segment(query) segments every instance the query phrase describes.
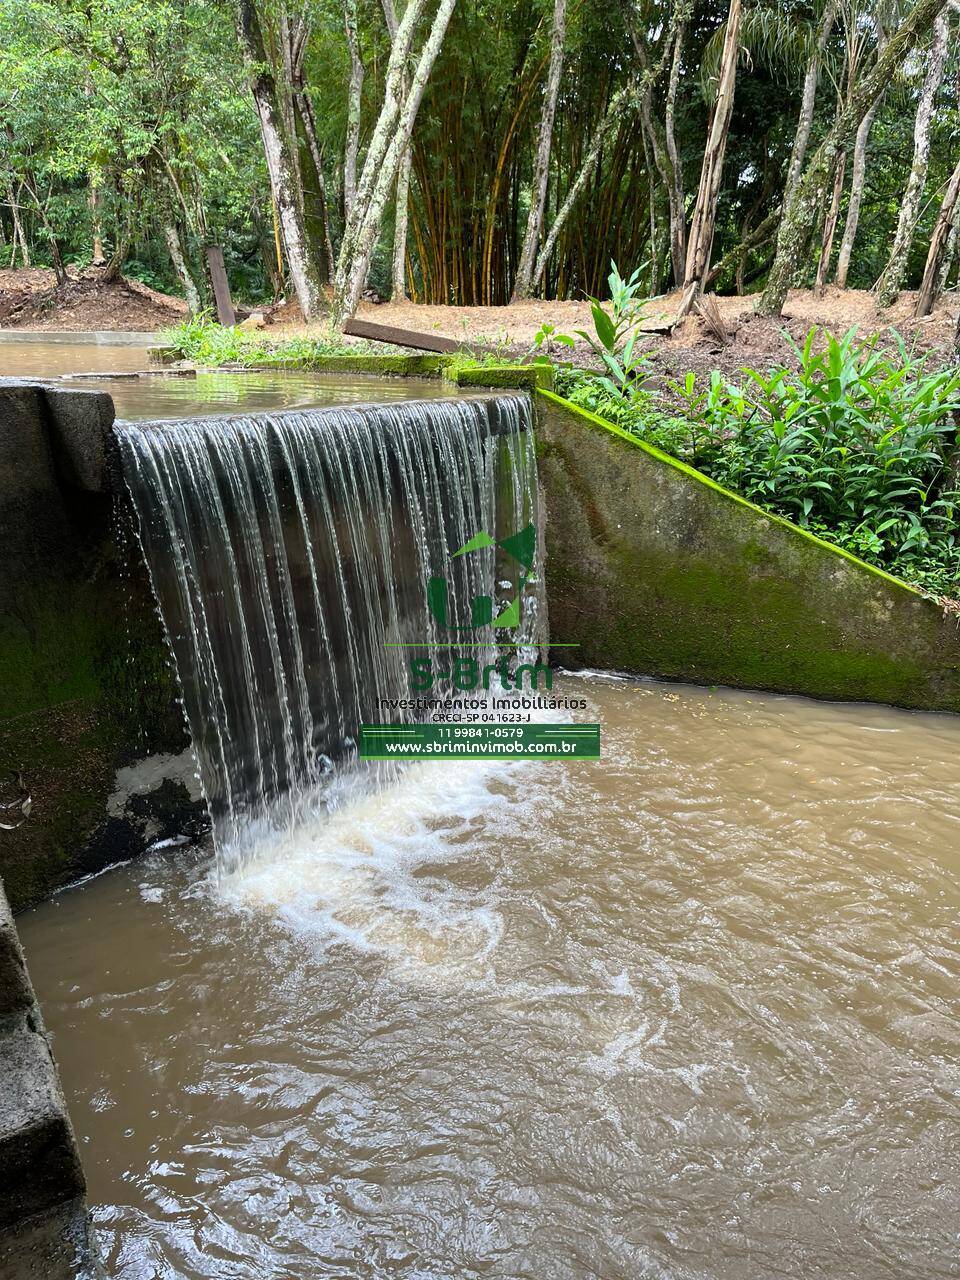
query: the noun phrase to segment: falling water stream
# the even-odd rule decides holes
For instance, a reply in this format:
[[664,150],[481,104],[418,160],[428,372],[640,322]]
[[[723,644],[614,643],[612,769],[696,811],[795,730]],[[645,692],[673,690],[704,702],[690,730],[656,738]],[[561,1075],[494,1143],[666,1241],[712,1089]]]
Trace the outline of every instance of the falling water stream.
[[[117,425],[117,435],[142,545],[180,680],[187,718],[222,865],[229,867],[252,855],[261,840],[300,826],[319,799],[324,804],[336,763],[355,760],[361,724],[405,719],[381,709],[410,695],[409,653],[413,652],[447,671],[483,637],[488,660],[496,661],[493,633],[454,629],[470,623],[472,599],[483,594],[495,599],[514,584],[499,578],[495,545],[457,555],[482,530],[508,534],[529,524],[535,515],[535,465],[526,397],[510,396],[287,412],[259,416]],[[448,578],[451,629],[442,628],[427,608],[427,584],[434,575]],[[523,634],[513,638],[523,648],[536,642],[536,583],[531,580]],[[454,693],[449,675],[431,691],[436,697]]]
[[130,426],[120,436],[144,548],[181,677],[222,868],[216,876],[210,849],[160,849],[59,895],[18,921],[84,1153],[95,1226],[111,1278],[208,1280],[386,1280],[939,1280],[960,1275],[960,799],[958,719],[580,674],[554,685],[603,726],[600,763],[423,763],[389,775],[358,766],[353,745],[372,687],[403,687],[402,643],[443,644],[423,606],[423,576],[446,564],[458,617],[478,591],[505,591],[493,554],[446,559],[478,527],[513,527],[529,518],[535,475],[523,400],[504,399]]

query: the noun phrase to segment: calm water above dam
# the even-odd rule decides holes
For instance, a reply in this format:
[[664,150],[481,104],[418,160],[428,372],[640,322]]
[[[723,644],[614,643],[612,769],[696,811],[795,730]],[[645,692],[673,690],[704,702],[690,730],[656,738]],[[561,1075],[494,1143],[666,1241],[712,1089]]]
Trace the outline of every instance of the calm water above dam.
[[[49,378],[65,377],[64,385],[75,390],[100,390],[111,394],[118,418],[129,420],[184,417],[195,414],[256,413],[263,410],[308,408],[321,406],[449,397],[451,390],[437,379],[303,373],[291,371],[199,371],[194,377],[181,376],[151,364],[146,346],[36,341],[0,341],[0,376]],[[146,371],[146,376],[136,378],[128,375]]]
[[566,678],[564,691],[590,701],[583,718],[603,721],[605,759],[598,765],[420,765],[392,790],[350,798],[329,822],[282,837],[264,860],[217,886],[208,851],[167,849],[66,892],[18,921],[82,1146],[96,1226],[112,1277],[336,1277],[744,1280],[929,1280],[960,1275],[960,936],[960,723],[950,718],[657,684]]

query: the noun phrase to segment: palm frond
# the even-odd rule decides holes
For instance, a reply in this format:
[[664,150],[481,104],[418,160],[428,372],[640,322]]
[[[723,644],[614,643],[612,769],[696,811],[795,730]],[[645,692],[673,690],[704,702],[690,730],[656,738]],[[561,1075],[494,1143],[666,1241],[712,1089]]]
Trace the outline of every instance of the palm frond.
[[[760,65],[787,83],[794,83],[801,79],[816,38],[814,23],[782,9],[763,6],[745,10],[741,22],[739,57],[749,66]],[[725,23],[711,36],[705,47],[700,68],[701,89],[708,104],[714,101],[726,29]]]

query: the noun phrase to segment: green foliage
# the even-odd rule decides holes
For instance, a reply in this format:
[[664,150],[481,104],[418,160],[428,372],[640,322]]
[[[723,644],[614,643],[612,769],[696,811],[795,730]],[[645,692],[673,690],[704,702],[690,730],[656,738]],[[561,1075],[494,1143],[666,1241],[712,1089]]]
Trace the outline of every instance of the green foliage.
[[703,388],[692,373],[671,388],[687,410],[683,432],[655,406],[665,404],[641,389],[613,395],[606,380],[568,372],[562,385],[569,398],[691,463],[720,483],[875,564],[940,595],[960,595],[960,548],[956,520],[960,504],[957,415],[960,411],[960,367],[934,370],[926,358],[912,355],[897,335],[895,358],[879,350],[876,338],[861,342],[853,329],[840,338],[812,329],[801,349],[793,345],[798,368],[778,368],[766,373],[744,367],[742,384],[731,382],[715,371]]
[[[647,353],[638,346],[646,306],[641,295],[640,275],[647,263],[636,269],[627,280],[622,277],[615,262],[611,262],[611,272],[607,279],[611,298],[609,314],[599,299],[588,297],[595,331],[576,330],[576,335],[582,337],[600,359],[605,372],[596,376],[596,381],[614,397],[627,395],[650,374],[652,367]],[[535,361],[552,363],[549,354],[556,343],[573,349],[575,342],[574,336],[560,332],[551,324],[546,323],[537,331],[531,351],[544,353],[535,357]]]
[[592,373],[567,368],[558,370],[556,376],[557,392],[573,403],[634,434],[648,443],[676,456],[687,456],[692,450],[694,425],[689,419],[671,412],[662,399],[652,392],[636,387],[626,396],[610,385],[610,380]]

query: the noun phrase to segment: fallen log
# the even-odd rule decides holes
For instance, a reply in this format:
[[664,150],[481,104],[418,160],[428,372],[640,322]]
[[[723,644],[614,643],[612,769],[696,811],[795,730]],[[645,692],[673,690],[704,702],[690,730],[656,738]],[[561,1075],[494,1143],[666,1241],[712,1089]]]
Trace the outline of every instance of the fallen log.
[[[442,353],[456,353],[461,351],[466,344],[439,335],[422,333],[356,319],[350,319],[343,325],[343,331],[346,335],[426,351]],[[471,345],[470,350],[488,350]]]

